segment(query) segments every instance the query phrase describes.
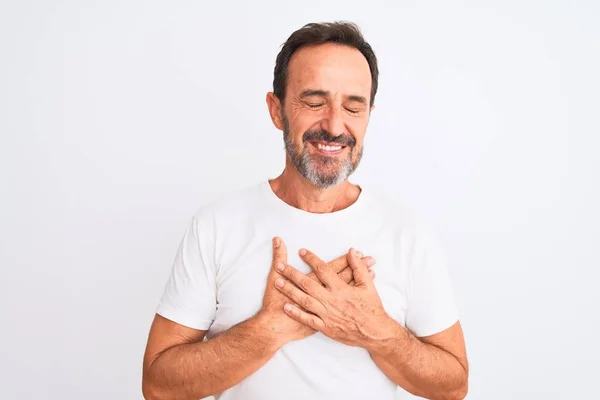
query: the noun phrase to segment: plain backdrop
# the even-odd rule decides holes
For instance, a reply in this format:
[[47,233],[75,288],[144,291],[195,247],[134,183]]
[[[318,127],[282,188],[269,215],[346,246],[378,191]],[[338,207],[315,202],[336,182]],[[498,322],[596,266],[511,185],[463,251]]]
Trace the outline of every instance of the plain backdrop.
[[0,9],[0,399],[141,399],[141,363],[148,330],[179,242],[193,213],[203,204],[238,189],[276,176],[283,169],[284,153],[281,133],[272,126],[265,103],[276,55],[290,33],[311,21],[349,20],[358,23],[380,59],[380,89],[369,127],[363,161],[352,180],[366,187],[377,187],[418,212],[441,233],[465,332],[471,367],[469,399],[597,399],[600,320],[598,285],[600,262],[600,165],[597,154],[600,143],[600,3],[593,1],[329,1],[325,2],[77,1],[1,1]]

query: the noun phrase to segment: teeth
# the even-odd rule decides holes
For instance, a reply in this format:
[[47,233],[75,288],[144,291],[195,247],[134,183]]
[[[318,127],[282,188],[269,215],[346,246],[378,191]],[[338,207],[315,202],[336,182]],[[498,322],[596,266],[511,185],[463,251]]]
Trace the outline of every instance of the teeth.
[[341,146],[329,146],[318,143],[317,145],[318,149],[328,151],[337,151],[341,149],[343,147]]

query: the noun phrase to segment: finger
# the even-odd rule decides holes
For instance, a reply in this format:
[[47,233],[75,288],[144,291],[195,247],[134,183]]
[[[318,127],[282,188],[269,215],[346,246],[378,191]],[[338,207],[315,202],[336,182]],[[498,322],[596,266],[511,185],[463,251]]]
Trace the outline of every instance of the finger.
[[306,274],[307,277],[319,283],[322,287],[326,287],[319,279],[314,273],[315,272],[311,272],[311,273]]
[[335,287],[339,287],[343,283],[334,271],[329,266],[329,265],[319,258],[313,253],[305,249],[300,249],[300,256],[304,262],[308,264],[319,279],[323,283],[327,286],[332,288]]
[[322,319],[315,315],[306,312],[295,306],[291,304],[286,304],[284,307],[284,312],[293,319],[315,330],[320,331],[326,326]]
[[[375,271],[370,269],[369,268],[368,272],[371,279],[372,281],[375,277]],[[355,286],[355,281],[353,280],[352,279],[349,283],[350,286]]]
[[[347,253],[327,263],[334,270],[343,281],[348,284],[353,280],[353,271],[350,265],[349,267]],[[363,258],[364,261],[366,261],[368,266],[373,266],[376,262],[374,258],[370,256],[364,257],[364,254],[358,250],[357,254],[359,258]],[[318,280],[318,279],[314,272],[307,274],[306,276],[314,280]]]
[[341,280],[348,284],[349,283],[353,280],[353,272],[352,268],[348,266],[342,271],[338,274]]
[[[337,275],[345,282],[345,283],[350,284],[350,282],[354,280],[354,274],[353,269],[349,266],[342,271]],[[372,266],[376,264],[375,259],[369,256],[364,258],[363,259],[367,266],[371,267]]]
[[277,264],[283,264],[283,265],[287,264],[287,249],[285,244],[281,238],[275,237],[272,242],[273,246],[273,258],[272,267],[275,268]]
[[370,269],[369,270],[368,269],[369,275],[372,281],[375,278],[376,274],[374,270]]
[[314,280],[303,274],[291,266],[287,265],[278,265],[277,270],[278,272],[294,284],[303,292],[320,301],[324,301],[329,293],[317,280]]
[[328,263],[330,267],[334,272],[339,274],[344,268],[348,267],[348,262],[346,254],[343,255],[333,260]]
[[[331,269],[333,269],[335,273],[339,273],[349,266],[347,256],[347,254],[343,254],[343,255],[333,260],[328,263]],[[358,251],[357,253],[359,258],[363,258],[364,256],[362,252]]]
[[280,277],[275,280],[275,287],[295,303],[307,311],[318,316],[324,315],[325,309],[322,303],[307,294],[294,285],[291,281],[287,281],[283,278]]
[[348,256],[348,260],[349,264],[353,271],[354,280],[357,286],[365,285],[369,282],[372,281],[369,276],[367,262],[358,258],[354,249],[350,249]]

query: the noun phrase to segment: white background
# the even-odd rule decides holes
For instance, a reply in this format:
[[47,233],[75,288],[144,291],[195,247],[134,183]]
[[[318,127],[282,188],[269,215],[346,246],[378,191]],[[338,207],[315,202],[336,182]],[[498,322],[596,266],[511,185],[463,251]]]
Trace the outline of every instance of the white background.
[[0,325],[0,398],[6,399],[141,399],[141,363],[147,332],[182,234],[195,210],[209,200],[280,173],[284,159],[282,135],[271,126],[264,99],[271,86],[275,56],[290,33],[307,22],[345,19],[357,22],[377,53],[381,68],[380,90],[369,128],[363,162],[352,181],[382,189],[416,210],[439,229],[446,249],[466,337],[471,366],[470,399],[588,399],[597,397],[600,301],[597,286],[600,264],[600,165],[597,154],[600,143],[600,5],[593,1],[423,1],[299,2],[265,1],[248,3],[184,1],[14,1],[0,1]]

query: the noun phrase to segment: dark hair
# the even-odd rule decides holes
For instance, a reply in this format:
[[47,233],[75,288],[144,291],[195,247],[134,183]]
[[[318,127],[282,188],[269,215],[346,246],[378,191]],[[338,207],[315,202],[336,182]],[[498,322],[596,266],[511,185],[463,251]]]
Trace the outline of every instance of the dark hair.
[[372,81],[370,99],[370,103],[374,105],[374,101],[378,86],[378,78],[379,74],[376,56],[370,45],[365,41],[359,28],[356,24],[348,22],[332,22],[328,23],[310,23],[291,34],[291,35],[284,44],[276,59],[276,63],[274,71],[273,91],[283,104],[286,92],[288,69],[289,63],[294,53],[300,48],[307,45],[312,45],[328,43],[336,43],[357,49],[363,54],[367,61],[370,69]]

